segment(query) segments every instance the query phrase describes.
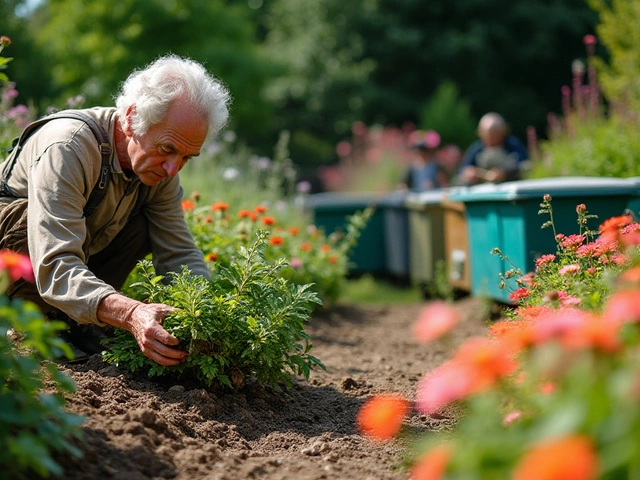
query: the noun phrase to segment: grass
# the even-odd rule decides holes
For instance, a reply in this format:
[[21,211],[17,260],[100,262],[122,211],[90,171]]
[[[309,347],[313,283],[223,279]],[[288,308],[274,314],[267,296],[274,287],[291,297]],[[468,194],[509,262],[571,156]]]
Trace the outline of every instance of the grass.
[[345,287],[341,296],[341,302],[361,304],[402,304],[421,303],[423,299],[421,290],[416,286],[409,286],[405,287],[394,285],[391,282],[374,278],[371,274],[366,274],[356,279],[350,279],[345,282]]

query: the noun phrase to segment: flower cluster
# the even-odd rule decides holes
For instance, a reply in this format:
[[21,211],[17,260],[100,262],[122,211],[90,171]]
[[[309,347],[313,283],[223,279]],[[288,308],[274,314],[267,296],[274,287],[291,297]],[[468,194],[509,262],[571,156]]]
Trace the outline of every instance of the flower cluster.
[[268,245],[265,252],[267,260],[272,261],[283,258],[288,262],[288,267],[282,270],[282,277],[297,285],[313,284],[313,288],[327,304],[336,300],[340,294],[342,283],[346,277],[349,267],[348,255],[372,212],[366,211],[354,215],[344,234],[335,232],[328,235],[313,224],[305,225],[286,224],[287,218],[281,220],[270,212],[269,208],[262,204],[249,209],[241,209],[233,212],[227,203],[218,201],[210,205],[198,206],[199,197],[196,193],[189,199],[183,200],[182,205],[187,221],[196,243],[203,252],[213,272],[221,266],[227,267],[237,259],[240,249],[247,246],[254,241],[257,233],[262,230],[269,232]]
[[[500,478],[548,480],[563,479],[633,478],[640,447],[636,432],[640,422],[639,391],[640,347],[640,226],[626,215],[604,221],[597,232],[582,230],[579,234],[566,236],[556,232],[557,251],[537,258],[535,271],[523,276],[515,267],[511,275],[519,275],[519,288],[511,294],[519,306],[504,319],[490,326],[486,337],[469,338],[458,347],[450,360],[424,376],[419,383],[414,407],[422,415],[436,416],[465,407],[451,435],[431,433],[419,442],[411,459],[411,479],[416,480],[455,478]],[[432,341],[455,327],[455,306],[439,305],[422,312],[413,331]],[[389,425],[402,424],[407,409],[397,409],[394,419],[368,412],[368,419],[384,418]],[[377,439],[372,426],[360,421],[360,431]],[[584,204],[575,208],[582,226],[588,213]],[[554,229],[550,195],[541,206],[551,217],[551,225]],[[368,409],[377,404],[371,400]]]

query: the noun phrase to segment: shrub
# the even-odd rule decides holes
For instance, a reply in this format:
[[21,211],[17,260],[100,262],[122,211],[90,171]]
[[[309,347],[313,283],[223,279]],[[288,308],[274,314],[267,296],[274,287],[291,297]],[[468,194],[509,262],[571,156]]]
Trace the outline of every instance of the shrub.
[[256,241],[246,248],[240,247],[238,255],[230,262],[215,269],[211,281],[192,275],[186,270],[173,275],[170,283],[162,283],[162,277],[156,276],[148,259],[141,263],[142,281],[131,287],[138,289],[139,298],[176,307],[176,311],[168,316],[163,323],[164,328],[181,341],[181,347],[190,353],[185,363],[172,367],[163,367],[148,359],[143,355],[132,335],[119,329],[109,341],[110,351],[105,353],[106,360],[134,371],[141,369],[146,370],[149,376],[172,375],[192,377],[209,387],[239,388],[251,376],[261,383],[275,385],[281,382],[287,386],[291,385],[291,374],[309,377],[311,370],[316,367],[324,368],[320,360],[310,355],[311,345],[303,327],[314,305],[320,303],[318,296],[306,285],[295,285],[280,276],[281,270],[287,266],[284,260],[269,262],[265,257],[268,232],[258,232]]

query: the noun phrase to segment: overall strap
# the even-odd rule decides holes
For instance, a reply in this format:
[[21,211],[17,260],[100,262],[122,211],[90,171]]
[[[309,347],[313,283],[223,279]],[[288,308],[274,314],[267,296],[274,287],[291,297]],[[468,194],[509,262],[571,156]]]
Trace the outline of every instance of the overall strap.
[[13,196],[13,195],[7,183],[14,167],[18,156],[26,141],[36,130],[49,121],[61,118],[69,118],[82,121],[90,128],[98,142],[98,146],[101,156],[101,170],[99,179],[97,183],[94,187],[83,210],[84,217],[87,217],[94,213],[97,207],[104,198],[110,179],[110,167],[109,160],[112,150],[107,132],[92,118],[77,111],[62,111],[47,116],[37,120],[27,125],[19,137],[13,141],[12,147],[9,149],[9,153],[13,154],[13,158],[5,167],[2,176],[2,183],[0,186],[0,195],[4,195]]

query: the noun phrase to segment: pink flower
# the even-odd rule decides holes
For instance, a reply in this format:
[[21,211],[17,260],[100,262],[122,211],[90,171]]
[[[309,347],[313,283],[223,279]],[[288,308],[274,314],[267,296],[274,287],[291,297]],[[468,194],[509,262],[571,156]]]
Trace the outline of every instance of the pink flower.
[[438,338],[452,330],[460,322],[460,315],[458,310],[443,301],[437,301],[431,303],[422,309],[414,326],[413,331],[414,335],[420,342],[425,343],[429,342]]
[[560,246],[569,249],[575,249],[584,242],[584,236],[577,234],[573,234],[565,237],[560,240]]
[[586,45],[593,45],[597,44],[597,39],[594,35],[590,34],[588,34],[583,37],[583,43]]
[[578,213],[586,211],[586,205],[584,204],[578,204],[576,208],[576,212]]
[[566,292],[562,291],[561,290],[558,294],[561,305],[566,306],[573,306],[577,305],[581,303],[581,299],[577,297],[568,295]]
[[510,424],[521,418],[522,414],[520,411],[513,411],[509,413],[504,417],[502,422],[505,426]]
[[558,272],[560,275],[573,274],[574,274],[580,271],[580,265],[578,264],[572,264],[561,267]]
[[535,261],[536,268],[552,263],[556,258],[556,256],[552,254],[545,254],[547,255],[543,255],[537,259]]
[[301,259],[297,258],[291,258],[290,262],[290,266],[295,269],[302,267],[303,263],[303,262]]
[[618,323],[627,322],[640,322],[640,303],[638,300],[640,297],[640,289],[630,289],[619,291],[611,295],[608,299],[605,306],[603,317],[606,321],[610,321]]
[[416,407],[421,413],[430,415],[445,407],[451,403],[461,399],[470,394],[473,390],[475,372],[469,366],[456,363],[450,361],[441,365],[420,381],[418,385]]

